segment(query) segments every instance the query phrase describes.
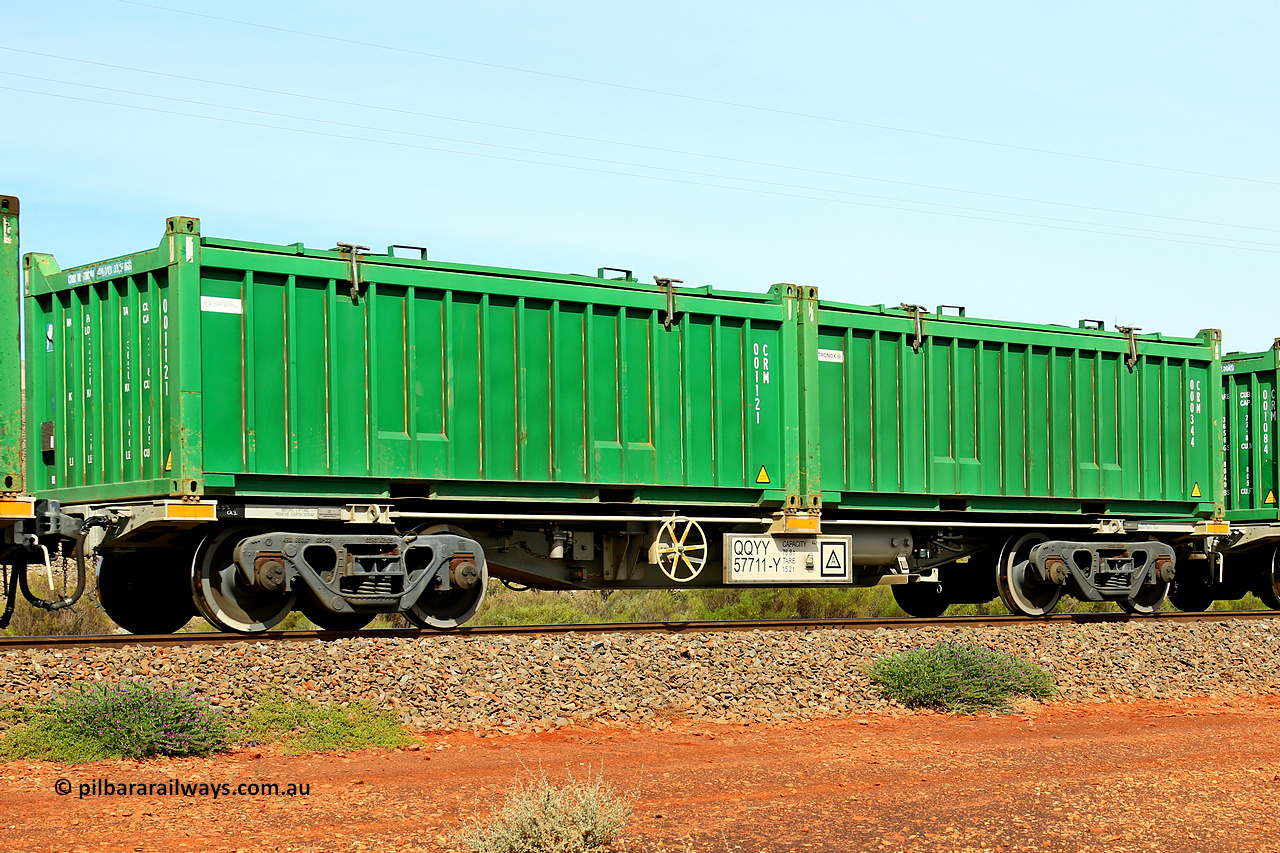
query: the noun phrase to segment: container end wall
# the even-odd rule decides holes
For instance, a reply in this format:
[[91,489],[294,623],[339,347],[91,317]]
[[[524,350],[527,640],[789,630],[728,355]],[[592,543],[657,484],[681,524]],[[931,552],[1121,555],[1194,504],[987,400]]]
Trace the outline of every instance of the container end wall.
[[21,466],[22,403],[20,343],[21,283],[19,237],[19,201],[16,197],[0,195],[0,492],[14,492],[23,490]]

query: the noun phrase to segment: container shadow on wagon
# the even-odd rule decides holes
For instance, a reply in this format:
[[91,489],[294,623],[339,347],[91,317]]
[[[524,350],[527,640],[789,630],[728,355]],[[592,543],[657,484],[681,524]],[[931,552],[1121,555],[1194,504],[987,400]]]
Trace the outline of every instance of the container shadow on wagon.
[[[219,628],[252,633],[268,629],[298,609],[322,627],[357,628],[381,613],[401,613],[420,626],[453,627],[473,616],[491,579],[543,589],[889,586],[905,611],[922,616],[999,597],[1015,614],[1047,614],[1064,593],[1145,613],[1159,606],[1183,565],[1224,565],[1219,339],[1213,330],[1188,339],[1105,330],[1090,320],[1072,328],[975,319],[958,310],[848,305],[821,301],[816,288],[781,283],[760,294],[639,281],[626,269],[571,275],[440,262],[346,244],[327,250],[205,237],[198,218],[171,217],[158,247],[63,271],[50,255],[27,254],[19,295],[16,199],[0,311],[16,333],[19,303],[27,317],[28,468],[11,490],[28,515],[9,528],[9,562],[39,562],[36,548],[51,544],[97,563],[99,600],[118,625],[135,632],[172,632],[197,612]],[[18,434],[0,434],[16,453]]]

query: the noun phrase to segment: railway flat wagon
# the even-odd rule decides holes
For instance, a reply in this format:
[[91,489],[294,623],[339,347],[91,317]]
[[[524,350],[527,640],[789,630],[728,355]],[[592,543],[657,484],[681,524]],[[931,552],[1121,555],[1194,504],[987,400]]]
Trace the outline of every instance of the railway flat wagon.
[[[689,581],[709,559],[698,521],[661,516],[655,508],[676,506],[759,528],[761,507],[783,508],[803,477],[796,424],[798,378],[794,287],[780,284],[764,295],[685,289],[637,283],[625,270],[573,276],[442,263],[348,246],[325,251],[206,238],[197,219],[176,217],[157,248],[65,270],[46,254],[25,257],[30,396],[30,480],[58,512],[98,523],[99,587],[104,607],[122,626],[147,631],[174,629],[190,618],[192,593],[200,613],[224,629],[264,630],[297,606],[322,625],[350,628],[383,611],[401,611],[422,624],[446,626],[465,620],[479,604],[491,565],[506,578],[562,587],[611,581],[656,584],[667,575],[638,568],[654,537],[665,530],[661,566]],[[484,534],[483,547],[463,526]]]
[[1209,329],[1190,339],[1138,334],[1132,327],[1107,332],[1100,321],[1082,320],[1076,327],[1040,326],[967,317],[963,306],[863,306],[814,301],[816,392],[808,401],[818,422],[824,523],[829,530],[866,523],[867,514],[892,510],[912,523],[916,575],[891,577],[900,605],[919,616],[939,613],[950,603],[987,601],[997,592],[1013,612],[1039,616],[1052,610],[1064,590],[1081,599],[1117,601],[1135,612],[1149,612],[1162,601],[1179,557],[1203,561],[1214,531],[1222,533],[1221,448],[1215,439],[1222,414],[1215,390],[1220,372],[1219,332]]
[[473,615],[491,578],[543,588],[891,584],[904,608],[925,615],[958,601],[1003,598],[1017,613],[1048,613],[1063,590],[1149,610],[1161,601],[1180,561],[1205,556],[1222,512],[1220,419],[1218,338],[1212,331],[1193,339],[994,322],[923,310],[823,303],[814,288],[781,283],[762,293],[639,282],[626,269],[571,275],[438,262],[416,247],[391,247],[382,255],[349,243],[326,250],[208,238],[194,217],[173,217],[158,247],[64,270],[50,255],[25,255],[27,423],[26,489],[41,496],[29,528],[97,559],[99,595],[111,618],[132,631],[173,631],[197,612],[224,629],[261,632],[298,608],[323,627],[359,628],[380,612],[402,612],[421,626],[452,627]]

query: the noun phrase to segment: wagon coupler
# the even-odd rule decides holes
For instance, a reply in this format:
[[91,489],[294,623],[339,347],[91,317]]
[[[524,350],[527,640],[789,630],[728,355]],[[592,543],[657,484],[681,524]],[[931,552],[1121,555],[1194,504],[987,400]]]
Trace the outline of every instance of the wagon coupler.
[[[17,521],[11,532],[12,547],[6,557],[11,564],[11,574],[8,585],[8,600],[4,613],[0,615],[0,627],[5,627],[11,617],[15,586],[32,606],[51,611],[64,609],[77,603],[85,589],[87,572],[84,554],[84,538],[89,529],[105,523],[105,519],[92,518],[87,521],[62,513],[60,502],[53,500],[37,500],[34,506],[34,518]],[[77,577],[76,586],[70,594],[54,599],[44,599],[36,595],[30,588],[27,576],[27,568],[35,557],[37,563],[45,567],[52,592],[53,581],[48,544],[53,543],[64,555],[68,554],[75,559]]]

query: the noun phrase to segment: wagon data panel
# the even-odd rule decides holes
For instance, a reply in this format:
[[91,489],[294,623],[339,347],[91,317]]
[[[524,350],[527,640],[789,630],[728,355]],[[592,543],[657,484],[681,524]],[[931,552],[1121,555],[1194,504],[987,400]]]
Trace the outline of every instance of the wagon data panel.
[[851,583],[852,536],[777,536],[729,533],[724,535],[724,583],[729,584],[794,584]]

